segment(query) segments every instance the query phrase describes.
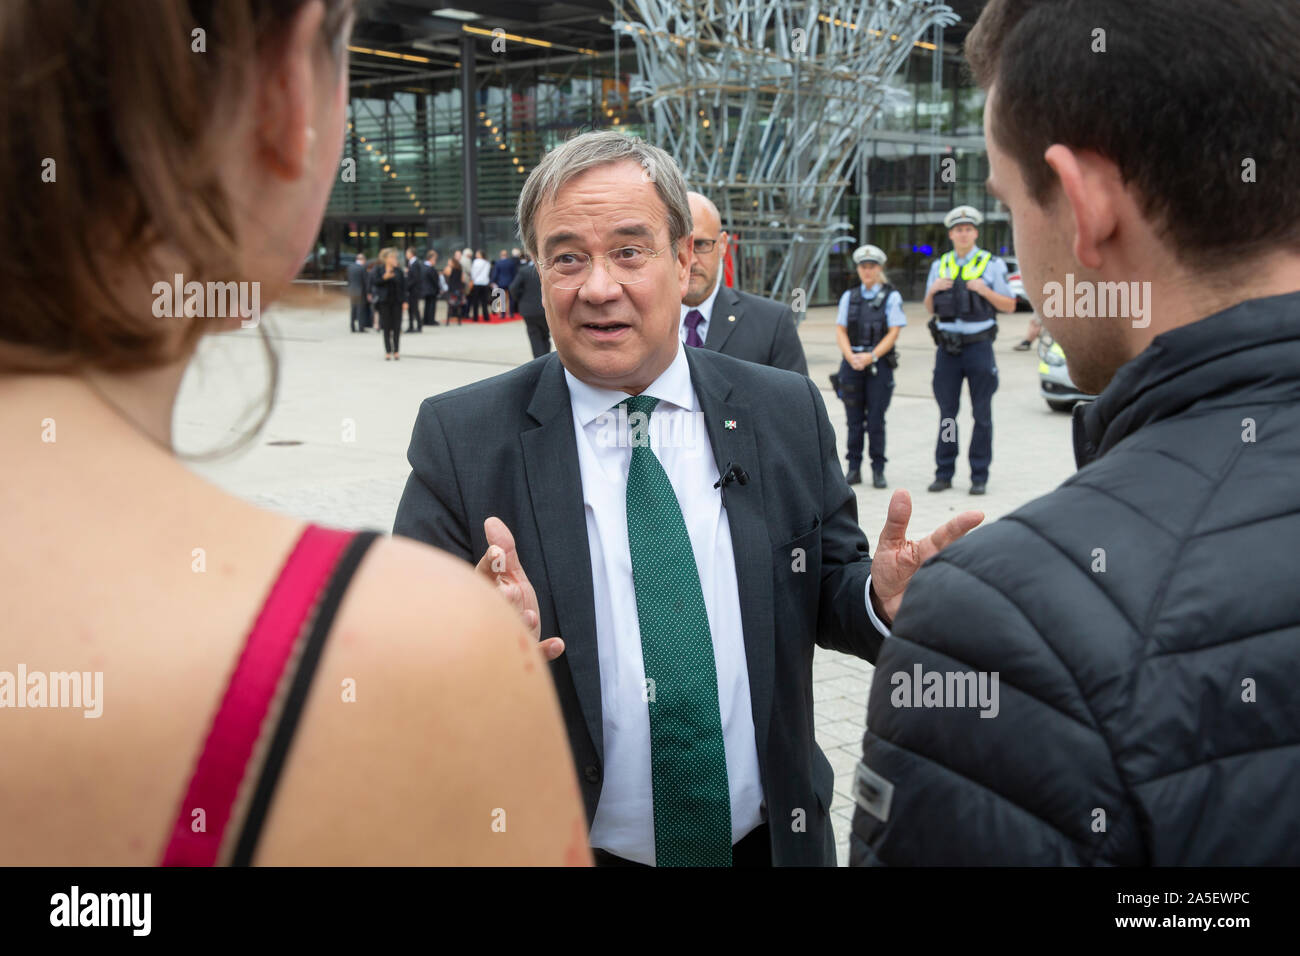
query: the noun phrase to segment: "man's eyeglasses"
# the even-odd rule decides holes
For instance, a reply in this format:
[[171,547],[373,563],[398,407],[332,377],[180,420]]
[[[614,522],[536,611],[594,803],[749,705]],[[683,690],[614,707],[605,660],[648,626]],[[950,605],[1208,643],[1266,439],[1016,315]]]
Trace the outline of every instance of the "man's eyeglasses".
[[577,289],[583,286],[591,273],[593,257],[605,259],[607,271],[611,278],[623,285],[634,284],[647,278],[649,274],[647,267],[652,260],[659,258],[668,247],[656,251],[640,245],[629,245],[610,250],[606,254],[593,256],[585,253],[570,252],[562,253],[538,261],[552,286],[561,289]]
[[696,254],[704,255],[712,252],[716,244],[720,241],[720,237],[712,239],[695,239],[693,242],[693,249]]

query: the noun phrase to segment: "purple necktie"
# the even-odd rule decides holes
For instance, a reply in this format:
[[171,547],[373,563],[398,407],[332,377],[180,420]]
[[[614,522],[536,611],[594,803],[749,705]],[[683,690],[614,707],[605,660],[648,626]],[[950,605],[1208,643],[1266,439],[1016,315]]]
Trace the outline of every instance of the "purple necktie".
[[688,346],[697,347],[703,347],[704,343],[698,332],[698,326],[704,319],[701,312],[695,309],[691,309],[687,314],[685,321],[688,329],[688,333],[684,343]]

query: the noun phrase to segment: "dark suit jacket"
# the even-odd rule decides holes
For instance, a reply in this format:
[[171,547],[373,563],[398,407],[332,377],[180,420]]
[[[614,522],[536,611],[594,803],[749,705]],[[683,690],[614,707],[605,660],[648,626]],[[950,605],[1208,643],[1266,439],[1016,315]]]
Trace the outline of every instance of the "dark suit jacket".
[[367,267],[354,261],[347,266],[346,273],[349,295],[353,300],[362,300],[370,291],[369,272]]
[[521,266],[508,288],[513,305],[526,320],[545,323],[545,312],[541,294],[540,278],[535,264],[529,263]]
[[416,258],[404,264],[406,269],[406,284],[405,289],[406,297],[412,302],[418,302],[424,294],[422,290],[424,274],[427,270],[427,265],[421,260]]
[[789,306],[723,285],[719,289],[706,330],[704,347],[751,362],[793,371],[807,376],[807,365],[792,311]]
[[394,274],[387,282],[383,278],[385,270],[381,263],[371,274],[371,288],[374,295],[374,305],[379,306],[396,304],[397,310],[401,312],[401,303],[407,300],[408,290],[406,275],[400,266],[394,269]]
[[427,260],[422,260],[419,293],[421,297],[436,296],[440,294],[439,275],[439,267],[435,266],[431,267]]
[[[727,488],[726,505],[734,549],[757,748],[775,865],[834,865],[836,852],[828,815],[833,785],[833,768],[814,740],[812,669],[814,644],[874,660],[883,639],[870,623],[864,598],[870,565],[867,541],[858,525],[856,500],[839,467],[833,432],[820,393],[807,378],[692,347],[685,352],[719,470],[734,462],[748,473],[748,483]],[[483,520],[498,515],[512,531],[523,567],[537,593],[543,636],[562,636],[566,652],[551,665],[590,824],[600,798],[603,768],[602,707],[591,566],[571,402],[558,353],[552,353],[504,374],[423,401],[408,454],[412,469],[395,521],[394,533],[431,543],[475,564],[486,551]]]

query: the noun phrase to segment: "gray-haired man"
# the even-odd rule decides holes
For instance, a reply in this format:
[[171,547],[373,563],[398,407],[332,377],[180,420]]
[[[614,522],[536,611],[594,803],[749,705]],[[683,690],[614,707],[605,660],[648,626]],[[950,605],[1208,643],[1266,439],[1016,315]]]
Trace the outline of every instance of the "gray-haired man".
[[412,470],[393,530],[459,554],[496,582],[546,648],[579,774],[598,862],[609,864],[706,865],[835,864],[834,841],[828,817],[834,773],[813,735],[811,668],[816,645],[874,660],[885,626],[919,563],[974,526],[983,516],[965,512],[919,543],[905,540],[910,501],[902,491],[893,500],[873,565],[836,457],[833,432],[818,391],[807,377],[684,346],[679,336],[681,302],[689,281],[691,216],[682,175],[665,152],[616,131],[586,133],[551,151],[532,172],[518,202],[521,238],[539,266],[545,312],[558,351],[498,377],[428,399],[420,409],[409,453]]

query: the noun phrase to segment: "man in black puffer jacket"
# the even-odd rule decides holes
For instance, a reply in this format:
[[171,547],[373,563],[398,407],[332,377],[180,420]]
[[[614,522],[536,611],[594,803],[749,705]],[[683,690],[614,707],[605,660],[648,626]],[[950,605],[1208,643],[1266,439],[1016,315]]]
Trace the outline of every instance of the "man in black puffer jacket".
[[[1165,865],[1300,864],[1300,162],[1297,102],[1300,63],[1287,46],[1300,28],[1300,8],[1291,0],[1241,0],[1225,18],[1220,0],[992,0],[965,44],[976,78],[989,92],[984,116],[993,191],[1011,208],[1026,288],[1067,357],[1072,380],[1100,398],[1074,411],[1077,474],[1056,490],[940,553],[916,574],[878,657],[855,793],[852,864]],[[1110,27],[1106,56],[1058,42],[1060,36],[1089,37],[1097,23]]]

